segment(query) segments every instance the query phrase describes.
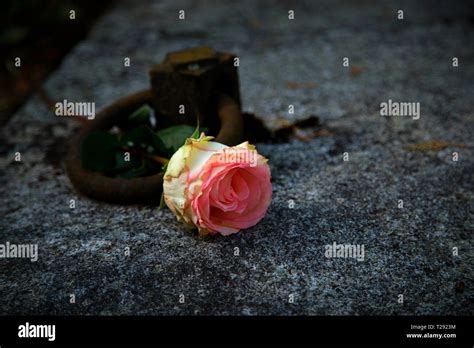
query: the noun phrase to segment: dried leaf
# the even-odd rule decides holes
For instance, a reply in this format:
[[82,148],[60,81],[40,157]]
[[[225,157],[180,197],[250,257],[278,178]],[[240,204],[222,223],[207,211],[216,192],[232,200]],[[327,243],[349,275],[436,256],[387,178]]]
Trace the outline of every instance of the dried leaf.
[[299,82],[287,81],[286,84],[287,88],[290,89],[294,90],[297,89],[313,89],[317,87],[317,86],[315,83],[311,82]]
[[361,66],[352,66],[350,70],[351,75],[354,77],[360,75],[364,70],[365,72],[366,68]]
[[405,148],[406,150],[411,151],[425,152],[430,151],[440,151],[450,147],[463,148],[467,148],[467,145],[458,143],[459,144],[436,140],[433,140],[425,142],[419,143],[406,145]]

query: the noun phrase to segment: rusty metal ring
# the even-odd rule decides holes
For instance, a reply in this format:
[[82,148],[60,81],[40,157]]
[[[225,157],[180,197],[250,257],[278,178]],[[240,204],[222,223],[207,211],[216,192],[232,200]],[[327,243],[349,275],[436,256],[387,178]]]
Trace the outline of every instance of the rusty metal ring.
[[[152,104],[152,90],[144,90],[122,98],[101,110],[92,121],[83,127],[78,134],[71,139],[66,160],[66,171],[72,183],[78,190],[91,198],[112,203],[129,204],[156,204],[160,202],[163,184],[163,174],[161,173],[145,177],[129,179],[107,177],[99,173],[89,171],[81,167],[80,147],[83,139],[92,132],[96,130],[108,130],[119,122],[125,120],[132,112],[145,103]],[[220,129],[216,137],[216,141],[230,146],[238,144],[241,140],[243,133],[243,119],[238,105],[233,99],[226,95],[220,95],[218,106],[218,113],[220,121]]]

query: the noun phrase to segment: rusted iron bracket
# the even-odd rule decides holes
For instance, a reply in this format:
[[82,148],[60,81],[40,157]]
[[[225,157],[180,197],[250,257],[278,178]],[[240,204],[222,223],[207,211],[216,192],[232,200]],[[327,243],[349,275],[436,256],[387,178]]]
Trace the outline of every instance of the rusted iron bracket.
[[150,71],[151,89],[123,97],[106,107],[97,114],[94,120],[84,126],[76,136],[71,140],[66,161],[66,170],[74,186],[83,193],[92,198],[113,203],[128,204],[155,204],[159,202],[162,191],[162,173],[145,177],[128,179],[106,177],[100,173],[85,170],[81,165],[80,147],[83,139],[96,130],[107,130],[116,125],[125,122],[130,114],[143,104],[149,104],[154,108],[157,119],[157,128],[163,128],[178,124],[196,125],[196,117],[199,117],[201,125],[209,129],[209,135],[216,135],[216,141],[229,145],[237,145],[243,138],[243,119],[241,113],[239,87],[237,69],[233,64],[235,56],[225,53],[214,52],[210,47],[198,47],[177,52],[169,53],[161,64],[153,66]]

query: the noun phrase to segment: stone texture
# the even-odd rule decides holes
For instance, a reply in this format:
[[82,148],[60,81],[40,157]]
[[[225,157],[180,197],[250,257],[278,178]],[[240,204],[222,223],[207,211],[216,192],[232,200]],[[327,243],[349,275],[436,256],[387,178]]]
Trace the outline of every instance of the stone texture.
[[[473,156],[472,82],[474,75],[472,43],[474,39],[472,8],[461,2],[403,2],[398,6],[391,2],[192,1],[152,2],[119,2],[97,24],[87,39],[77,45],[43,87],[52,100],[94,101],[99,109],[118,97],[148,87],[147,69],[171,51],[201,44],[238,54],[243,110],[255,113],[271,126],[284,119],[291,121],[315,115],[332,135],[303,142],[294,140],[281,144],[256,144],[260,152],[269,157],[273,178],[274,197],[267,217],[257,226],[227,238],[201,238],[184,230],[169,211],[149,206],[115,206],[89,200],[76,192],[65,174],[63,160],[67,141],[79,126],[73,119],[56,117],[36,95],[1,129],[0,168],[0,243],[39,243],[39,261],[0,259],[0,314],[221,314],[225,315],[296,314],[473,314]],[[379,104],[389,99],[421,102],[421,119],[380,117]],[[334,242],[364,244],[366,253],[365,261],[325,258],[325,245]],[[403,146],[435,139],[467,146],[423,153],[407,151]],[[342,57],[349,57],[352,66],[364,68],[358,76],[342,65]],[[315,83],[314,88],[288,89],[288,83]],[[177,21],[177,9],[186,10],[186,21]],[[15,151],[22,153],[22,163],[12,162]],[[287,10],[295,9],[296,20],[288,21]],[[404,21],[396,20],[396,10],[404,9]],[[123,57],[131,57],[131,68],[123,68]],[[452,68],[451,57],[459,57],[459,68]],[[69,209],[69,199],[76,199],[76,209]],[[295,106],[294,116],[287,113],[289,103]],[[398,294],[404,294],[404,305],[397,304]],[[459,161],[452,162],[452,152],[459,152]],[[465,290],[456,293],[455,287],[463,282]],[[459,257],[451,255],[454,246],[459,247]],[[343,162],[342,153],[349,152],[349,162]],[[72,292],[76,297],[76,305],[68,302]],[[404,210],[397,207],[399,198],[404,200]],[[185,295],[185,304],[178,303],[180,293]],[[288,295],[295,295],[295,303],[288,303]],[[132,249],[130,257],[124,255],[125,247]],[[233,256],[237,246],[241,256]]]

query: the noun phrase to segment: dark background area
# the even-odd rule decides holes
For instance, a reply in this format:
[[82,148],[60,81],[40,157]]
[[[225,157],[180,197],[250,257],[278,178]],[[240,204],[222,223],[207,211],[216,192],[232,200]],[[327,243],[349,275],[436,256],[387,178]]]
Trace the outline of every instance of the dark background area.
[[[28,97],[32,92],[36,91],[48,74],[58,66],[61,60],[75,44],[86,36],[88,31],[100,14],[104,12],[113,1],[48,0],[44,1],[26,0],[19,1],[7,0],[2,3],[0,35],[0,94],[0,126],[6,123],[9,118]],[[74,25],[70,25],[69,12],[72,8],[81,20],[74,21]],[[16,56],[22,58],[22,68],[18,69],[14,64]]]

